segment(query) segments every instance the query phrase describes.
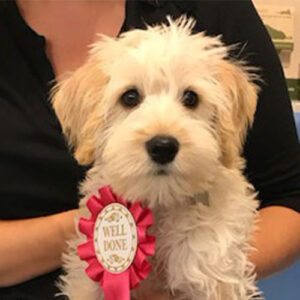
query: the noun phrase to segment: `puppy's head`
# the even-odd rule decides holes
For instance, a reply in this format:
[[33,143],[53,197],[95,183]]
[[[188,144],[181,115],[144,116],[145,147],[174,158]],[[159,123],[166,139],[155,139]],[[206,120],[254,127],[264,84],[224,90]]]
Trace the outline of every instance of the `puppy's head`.
[[53,99],[54,106],[64,132],[75,151],[75,156],[81,165],[93,163],[116,192],[123,195],[132,201],[144,199],[152,206],[158,204],[169,205],[204,192],[209,189],[220,166],[230,168],[240,168],[242,164],[241,151],[248,126],[252,123],[256,105],[257,89],[244,67],[229,60],[227,50],[218,37],[207,37],[202,33],[191,35],[192,20],[181,19],[166,26],[153,27],[146,30],[134,30],[125,34],[118,41],[104,37],[92,47],[89,61],[57,87]]

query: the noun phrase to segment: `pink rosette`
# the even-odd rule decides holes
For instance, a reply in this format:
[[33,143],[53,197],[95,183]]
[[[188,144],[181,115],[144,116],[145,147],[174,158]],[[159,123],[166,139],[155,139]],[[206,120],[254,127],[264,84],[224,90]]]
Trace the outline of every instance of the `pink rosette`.
[[[124,200],[119,196],[114,194],[109,186],[103,186],[99,191],[99,196],[92,195],[87,202],[87,206],[91,213],[90,219],[81,218],[79,222],[79,231],[87,236],[87,242],[79,245],[77,250],[80,258],[89,264],[85,271],[92,280],[100,283],[103,289],[106,300],[130,300],[130,289],[137,287],[140,281],[145,279],[151,270],[151,264],[146,260],[147,256],[153,256],[155,252],[155,237],[147,234],[145,230],[153,224],[153,216],[151,210],[147,208],[143,208],[138,201],[132,204]],[[118,274],[110,272],[104,268],[97,258],[94,246],[94,230],[98,215],[102,211],[104,207],[113,203],[118,203],[126,207],[131,213],[135,221],[137,229],[137,248],[133,262],[126,270]]]

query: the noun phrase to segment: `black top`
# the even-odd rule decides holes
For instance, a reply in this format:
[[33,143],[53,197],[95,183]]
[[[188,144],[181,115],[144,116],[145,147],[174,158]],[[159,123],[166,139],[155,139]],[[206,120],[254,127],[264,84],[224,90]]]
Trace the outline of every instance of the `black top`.
[[[11,219],[28,218],[53,214],[78,207],[77,184],[84,174],[83,169],[77,165],[66,147],[58,122],[48,100],[49,91],[54,79],[54,73],[50,63],[45,54],[45,38],[34,32],[23,20],[14,2],[1,1],[0,6],[0,169],[0,219]],[[253,130],[249,133],[244,153],[247,160],[246,174],[259,192],[262,207],[273,205],[281,205],[300,211],[300,154],[291,107],[280,63],[270,39],[250,0],[230,1],[225,0],[187,1],[129,0],[126,5],[126,16],[121,32],[134,28],[144,28],[145,23],[152,24],[159,23],[165,20],[166,15],[177,17],[184,13],[197,19],[196,31],[205,31],[210,35],[222,34],[224,42],[228,44],[240,43],[242,49],[232,54],[240,58],[246,58],[249,64],[261,67],[264,82],[258,105]],[[53,283],[59,272],[57,271],[16,286],[0,289],[0,300],[47,300],[54,299],[55,288]]]

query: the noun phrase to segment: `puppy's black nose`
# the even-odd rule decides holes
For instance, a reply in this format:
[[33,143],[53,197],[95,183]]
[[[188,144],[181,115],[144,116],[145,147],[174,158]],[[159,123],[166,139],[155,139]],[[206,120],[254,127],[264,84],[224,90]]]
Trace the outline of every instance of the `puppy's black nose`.
[[155,136],[146,142],[146,148],[148,153],[153,161],[159,164],[165,164],[169,163],[174,160],[175,157],[179,149],[179,142],[174,137],[168,136],[159,135]]

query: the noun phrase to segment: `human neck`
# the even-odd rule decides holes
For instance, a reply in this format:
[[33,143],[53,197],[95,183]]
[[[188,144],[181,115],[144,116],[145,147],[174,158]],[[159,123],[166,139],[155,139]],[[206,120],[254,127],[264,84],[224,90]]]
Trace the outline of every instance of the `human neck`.
[[[124,16],[125,0],[44,0],[40,1],[32,0],[17,0],[18,5],[26,22],[38,33],[47,37],[49,34],[52,28],[58,28],[62,30],[75,30],[78,34],[78,29],[97,29],[97,25],[101,23],[107,24],[101,28],[103,32],[100,33],[116,36],[110,29],[115,21],[113,16],[123,14]],[[106,22],[101,22],[103,20]]]
[[45,0],[41,1],[31,0],[17,0],[17,4],[27,24],[36,32],[41,35],[45,36],[47,43],[46,51],[55,71],[56,75],[69,71],[75,70],[85,61],[88,51],[88,45],[96,41],[98,33],[104,34],[113,37],[117,36],[124,20],[125,10],[125,0]]

